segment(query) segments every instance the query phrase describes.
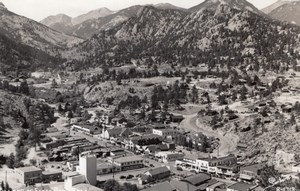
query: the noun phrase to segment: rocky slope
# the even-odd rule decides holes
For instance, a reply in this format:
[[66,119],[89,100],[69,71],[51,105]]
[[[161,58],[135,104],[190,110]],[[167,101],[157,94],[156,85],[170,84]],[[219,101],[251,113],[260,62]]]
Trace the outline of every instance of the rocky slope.
[[215,10],[219,5],[227,5],[231,7],[232,8],[237,9],[243,11],[250,11],[260,15],[263,13],[260,11],[253,5],[247,1],[245,0],[205,0],[204,2],[200,4],[189,9],[189,11],[193,12],[197,12],[201,10],[207,9],[211,9]]
[[39,23],[11,12],[1,3],[0,10],[0,67],[1,71],[8,70],[13,70],[17,65],[21,68],[33,68],[38,65],[42,65],[55,66],[54,63],[58,63],[59,58],[55,56],[60,54],[60,50],[72,46],[73,44],[81,42],[82,40],[76,37],[66,35],[53,30]]
[[13,40],[24,44],[45,51],[57,47],[65,47],[77,43],[81,41],[81,39],[75,37],[62,34],[47,27],[39,23],[11,12],[4,7],[0,8],[0,33]]
[[[123,64],[131,59],[138,59],[143,60],[151,58],[151,63],[160,63],[193,64],[205,63],[214,68],[221,64],[229,67],[246,65],[248,63],[259,63],[271,69],[280,63],[278,62],[289,63],[299,55],[294,52],[293,48],[299,47],[299,28],[294,26],[274,21],[266,17],[253,13],[252,11],[236,9],[229,4],[220,4],[216,7],[202,10],[193,13],[177,10],[161,10],[150,6],[141,8],[136,15],[120,25],[108,31],[103,31],[83,43],[74,50],[72,55],[78,55],[86,61],[87,65],[101,65],[105,64],[114,65],[118,65]],[[212,3],[216,0],[210,0]]]
[[116,12],[114,11],[112,11],[107,8],[104,7],[104,8],[97,9],[89,12],[85,14],[78,16],[72,19],[72,24],[75,25],[82,23],[88,20],[101,18],[112,14]]
[[298,1],[300,0],[279,0],[274,3],[262,9],[261,11],[265,13],[265,14],[269,14],[270,13],[274,10],[282,6],[283,5]]
[[275,19],[283,21],[286,21],[295,24],[300,25],[300,1],[284,1],[282,5],[278,7],[271,11],[268,15]]
[[[78,22],[77,20],[81,20],[76,18],[72,19],[72,23],[70,22],[64,23],[66,22],[61,22],[61,19],[57,18],[57,23],[49,25],[45,21],[49,20],[47,19],[40,22],[58,31],[68,34],[81,37],[82,38],[87,39],[91,37],[101,31],[110,29],[126,21],[137,13],[137,11],[143,6],[138,5],[132,6],[121,10],[116,12],[108,11],[106,16],[100,15],[97,17],[86,19],[82,22]],[[181,10],[186,10],[168,3],[163,3],[154,5],[155,8],[166,10],[166,9]],[[77,18],[81,18],[85,16],[80,16]]]

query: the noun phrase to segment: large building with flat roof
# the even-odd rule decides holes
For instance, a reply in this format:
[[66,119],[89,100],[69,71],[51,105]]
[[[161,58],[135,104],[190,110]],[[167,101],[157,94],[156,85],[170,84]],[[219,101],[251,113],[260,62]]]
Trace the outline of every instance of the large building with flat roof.
[[116,166],[121,168],[122,171],[135,169],[142,168],[144,167],[143,158],[138,156],[125,156],[127,157],[122,157],[114,159],[113,162]]
[[19,183],[25,184],[29,184],[34,183],[41,182],[42,178],[42,170],[39,168],[33,166],[29,166],[29,167],[16,168],[15,171],[15,175],[16,173],[17,179],[21,182]]

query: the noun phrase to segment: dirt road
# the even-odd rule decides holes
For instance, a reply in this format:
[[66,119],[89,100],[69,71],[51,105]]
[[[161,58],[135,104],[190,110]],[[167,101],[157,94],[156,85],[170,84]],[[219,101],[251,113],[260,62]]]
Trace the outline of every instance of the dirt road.
[[224,135],[220,132],[212,130],[211,127],[208,126],[204,124],[200,124],[197,118],[197,114],[192,114],[194,115],[184,115],[185,119],[181,122],[180,127],[189,130],[197,132],[201,132],[206,136],[218,138],[220,140],[220,144],[219,148],[214,151],[212,155],[215,156],[225,156],[232,153],[236,150],[236,146],[238,141],[238,137],[230,133],[223,136]]

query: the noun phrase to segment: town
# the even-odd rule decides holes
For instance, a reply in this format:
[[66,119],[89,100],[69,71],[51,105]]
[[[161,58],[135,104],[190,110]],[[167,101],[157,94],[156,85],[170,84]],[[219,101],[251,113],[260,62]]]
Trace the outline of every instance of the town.
[[[299,11],[289,11],[300,5],[298,1],[279,1],[264,9],[260,10],[250,3],[260,6],[255,0],[226,0],[222,1],[206,0],[191,8],[182,8],[166,3],[137,5],[112,11],[107,8],[101,8],[73,18],[63,14],[50,16],[38,22],[15,13],[0,2],[0,175],[0,191],[213,191],[300,191],[300,143],[299,139],[300,107],[300,29],[294,16]],[[289,15],[293,12],[292,21],[281,15]],[[83,4],[74,2],[79,8],[83,12]],[[16,0],[10,0],[7,6],[12,6]]]

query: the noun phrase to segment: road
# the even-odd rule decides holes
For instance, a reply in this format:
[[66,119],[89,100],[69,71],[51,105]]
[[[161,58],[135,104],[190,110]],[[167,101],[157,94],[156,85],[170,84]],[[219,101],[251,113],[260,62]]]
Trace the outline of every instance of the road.
[[220,132],[212,130],[210,127],[204,124],[200,124],[197,117],[197,114],[194,114],[190,115],[184,115],[185,119],[181,122],[180,127],[189,130],[197,132],[201,132],[205,135],[209,137],[214,137],[220,139],[219,143],[220,143],[219,149],[215,150],[212,155],[215,156],[225,156],[232,153],[237,150],[236,149],[237,141],[237,137],[232,135],[227,135],[223,136]]

